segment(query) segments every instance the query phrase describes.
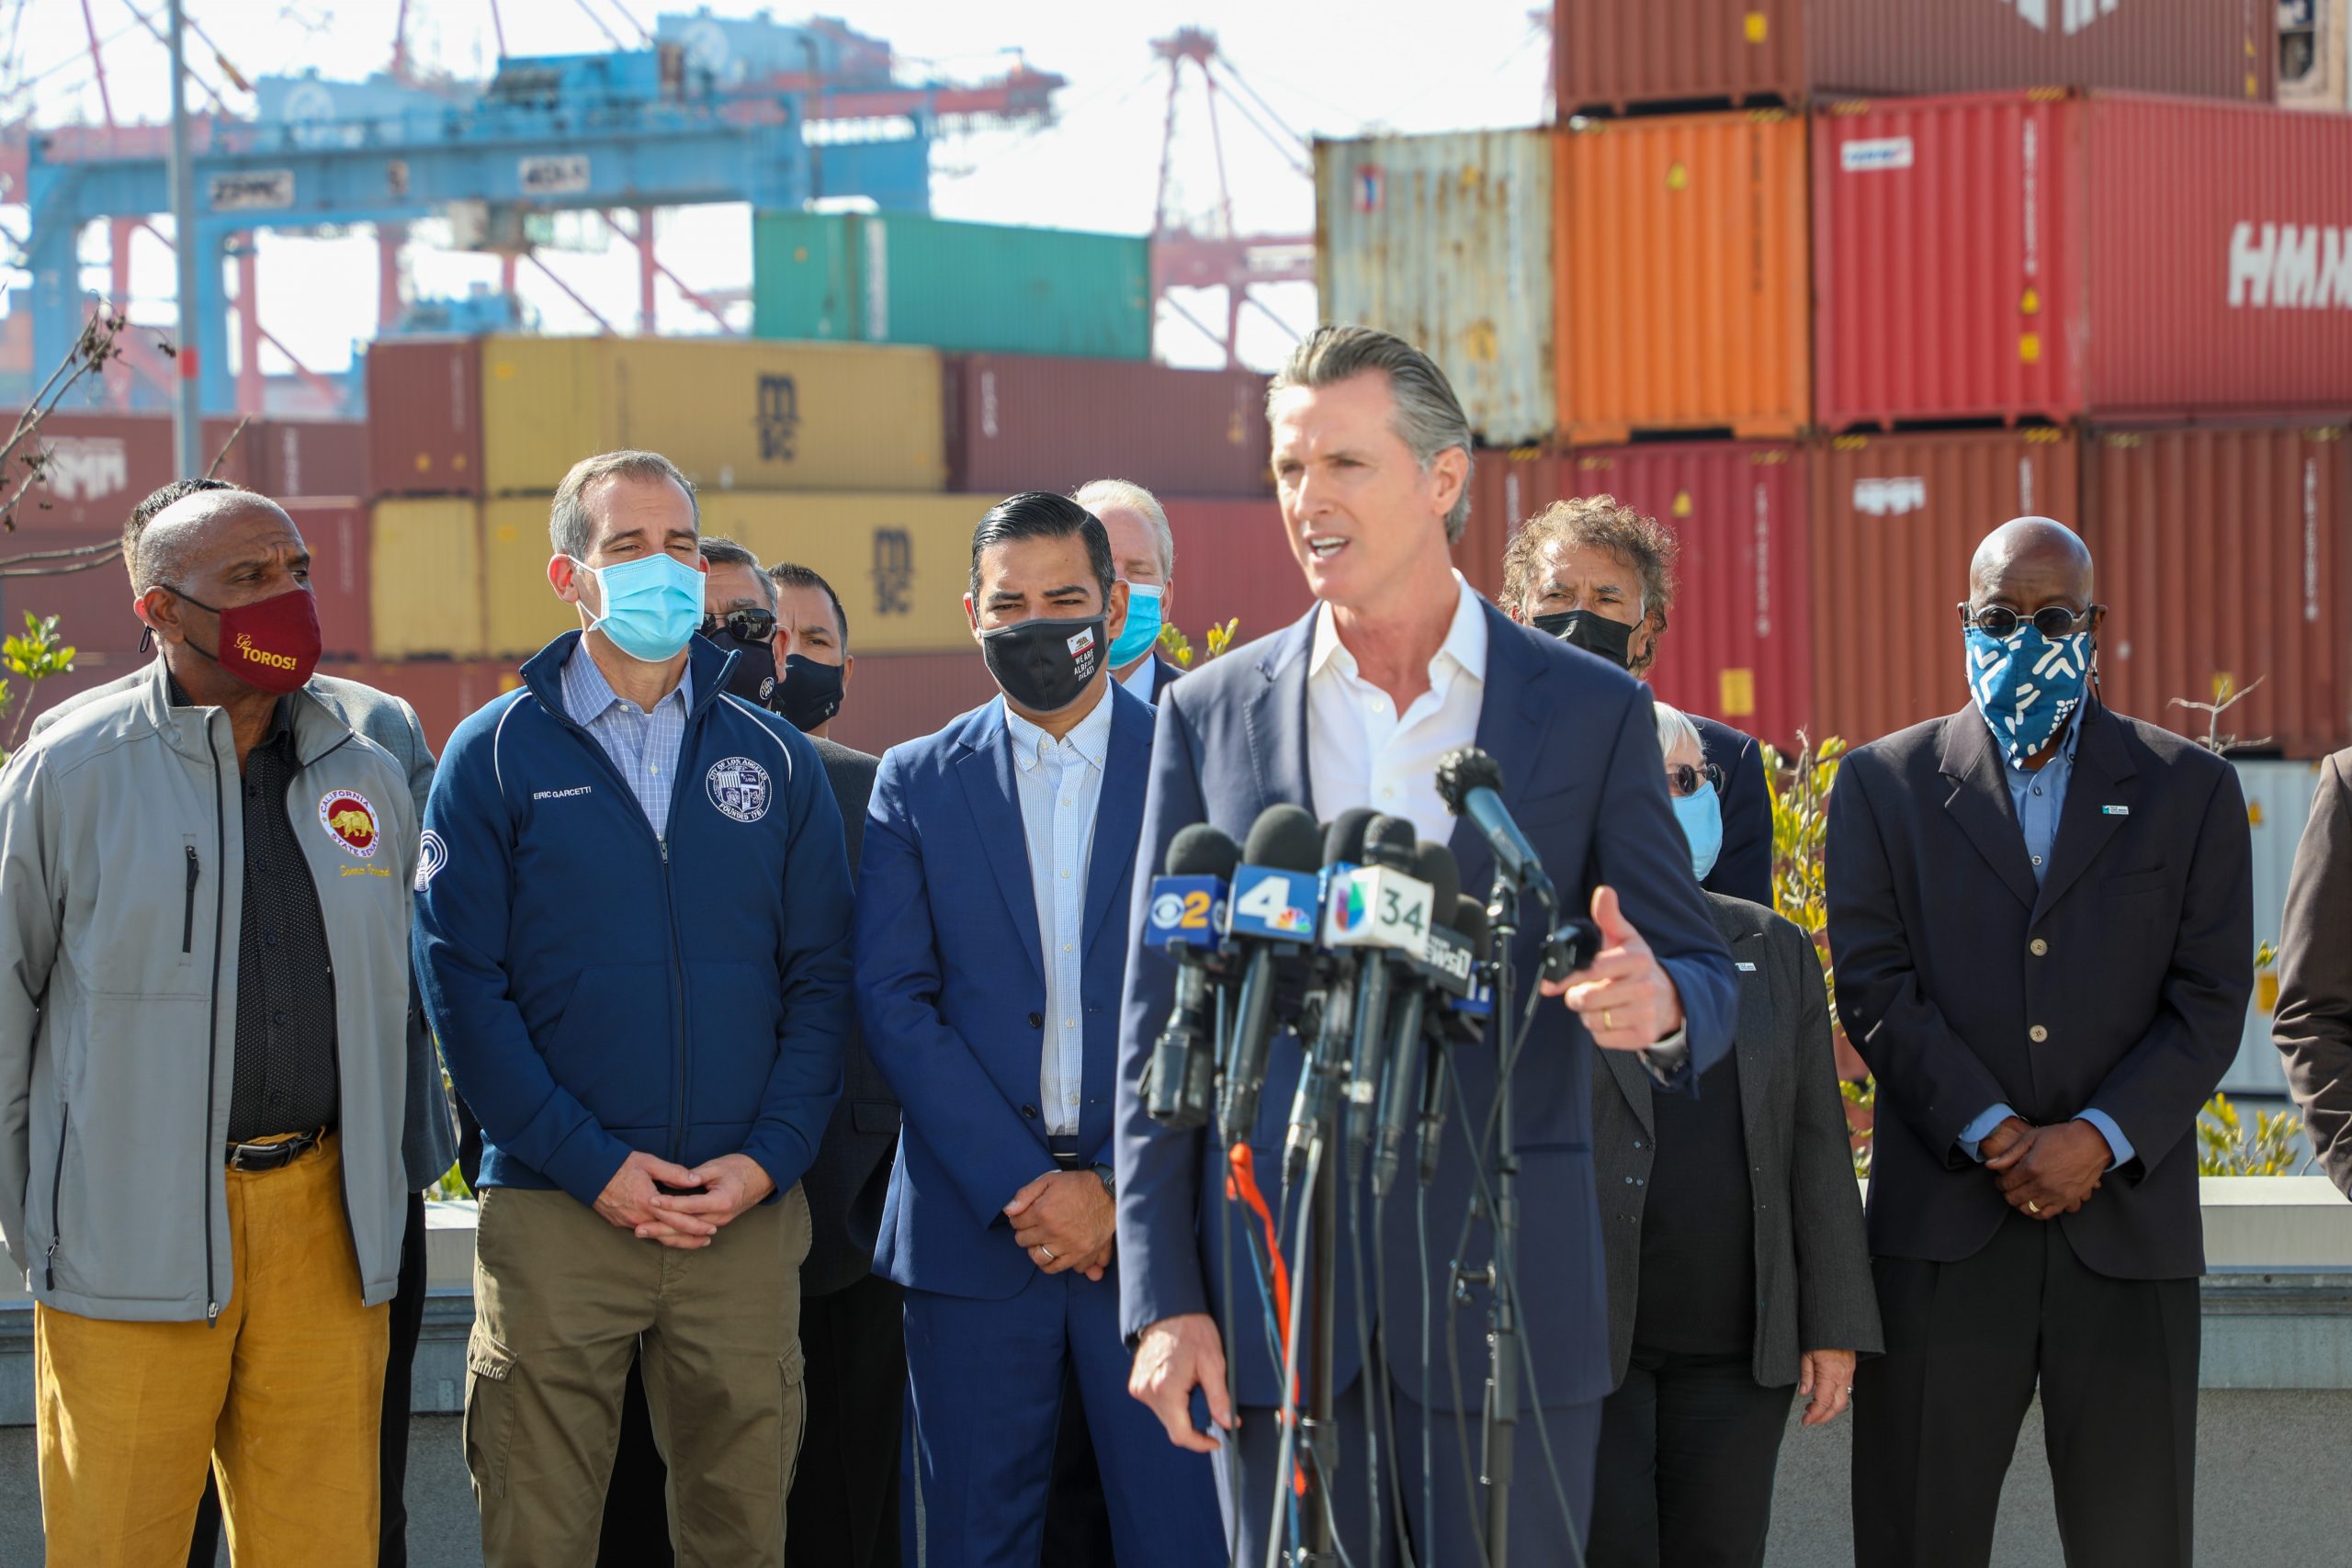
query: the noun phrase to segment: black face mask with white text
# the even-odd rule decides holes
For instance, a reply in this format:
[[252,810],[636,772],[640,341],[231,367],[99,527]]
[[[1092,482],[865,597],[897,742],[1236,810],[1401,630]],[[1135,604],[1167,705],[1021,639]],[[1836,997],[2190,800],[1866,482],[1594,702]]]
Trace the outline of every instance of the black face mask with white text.
[[1107,616],[1099,615],[1090,617],[1034,619],[980,633],[983,654],[991,674],[1010,700],[1027,712],[1043,715],[1056,714],[1077,701],[1102,665],[1105,649]]
[[1536,615],[1532,624],[1538,629],[1604,659],[1623,669],[1630,666],[1630,639],[1634,627],[1591,611],[1572,611]]

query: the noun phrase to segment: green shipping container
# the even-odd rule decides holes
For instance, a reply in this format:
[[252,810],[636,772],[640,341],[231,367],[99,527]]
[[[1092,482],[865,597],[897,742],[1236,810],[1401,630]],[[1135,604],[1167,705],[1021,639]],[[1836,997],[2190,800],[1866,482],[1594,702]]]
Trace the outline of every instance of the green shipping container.
[[846,341],[931,346],[950,352],[989,352],[1142,360],[1151,354],[1152,308],[1148,242],[1141,237],[954,222],[922,216],[782,212],[754,218],[754,336],[772,339]]

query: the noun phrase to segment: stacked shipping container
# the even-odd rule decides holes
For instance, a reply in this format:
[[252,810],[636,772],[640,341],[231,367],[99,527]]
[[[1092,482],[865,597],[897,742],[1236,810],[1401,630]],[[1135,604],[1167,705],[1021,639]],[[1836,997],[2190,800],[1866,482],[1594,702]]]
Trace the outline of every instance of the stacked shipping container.
[[[2352,396],[2352,118],[2273,108],[2276,18],[2267,0],[2152,0],[2128,6],[1939,0],[1561,0],[1555,17],[1561,111],[1618,117],[1568,120],[1555,133],[1553,310],[1528,315],[1491,364],[1465,352],[1488,298],[1517,299],[1538,247],[1467,270],[1453,259],[1508,231],[1495,203],[1399,199],[1400,170],[1441,169],[1437,193],[1492,192],[1543,131],[1372,141],[1319,147],[1322,243],[1364,252],[1319,258],[1329,292],[1326,312],[1432,340],[1491,450],[1479,454],[1471,525],[1456,559],[1490,593],[1511,531],[1550,500],[1607,489],[1682,536],[1684,590],[1654,677],[1662,694],[1786,742],[1796,725],[1860,741],[1961,705],[1954,612],[1974,541],[2005,517],[2040,512],[2076,525],[2100,558],[2105,696],[2137,716],[2201,734],[2205,716],[2179,704],[2261,682],[2220,727],[2247,743],[2305,757],[2352,740],[2352,671],[2343,634],[2352,541],[2342,443]],[[1486,397],[1547,355],[1556,375],[1552,423],[1537,434],[1514,405]],[[1791,525],[1740,554],[1737,502],[1762,495]],[[1742,488],[1731,477],[1759,454],[1777,454],[1777,484]],[[1747,649],[1724,639],[1748,619],[1780,633]],[[1784,439],[1692,444],[1672,436],[1713,432]]]

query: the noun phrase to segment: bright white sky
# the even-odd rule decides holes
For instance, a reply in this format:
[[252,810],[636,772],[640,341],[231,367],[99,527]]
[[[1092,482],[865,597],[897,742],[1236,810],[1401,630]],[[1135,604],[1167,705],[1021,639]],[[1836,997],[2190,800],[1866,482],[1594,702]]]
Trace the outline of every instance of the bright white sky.
[[[889,40],[910,73],[968,80],[993,74],[1018,48],[1033,66],[1068,77],[1052,128],[983,132],[933,147],[933,209],[944,218],[1143,233],[1151,228],[1166,95],[1166,70],[1148,45],[1184,23],[1209,28],[1238,73],[1302,136],[1351,137],[1374,130],[1431,130],[1533,123],[1544,116],[1549,39],[1525,0],[1469,0],[1437,7],[1419,0],[830,0],[859,31]],[[165,54],[133,12],[163,19],[164,0],[0,0],[0,120],[30,111],[39,126],[104,122],[84,13],[104,45],[107,87],[119,122],[168,118]],[[352,80],[390,64],[395,0],[187,0],[188,16],[244,78],[303,73]],[[316,239],[265,234],[258,253],[263,323],[316,371],[337,371],[375,328],[375,246],[363,235]],[[634,44],[659,14],[693,8],[652,0],[500,0],[507,49],[515,54],[594,52],[614,47],[603,28]],[[1227,112],[1222,118],[1238,225],[1249,233],[1312,233],[1313,189],[1255,130]],[[717,207],[665,212],[660,229],[662,260],[697,288],[743,288],[750,280],[748,208]],[[415,66],[472,79],[488,76],[497,54],[489,0],[408,0],[410,49]],[[635,331],[637,285],[633,252],[616,243],[604,251],[549,254],[548,263],[619,330]],[[1175,171],[1184,211],[1214,206],[1216,168],[1197,74],[1186,67]],[[496,258],[416,247],[409,263],[415,292],[447,296],[498,277]],[[168,321],[173,283],[169,252],[143,234],[133,251],[135,316]],[[526,265],[519,289],[550,333],[593,332],[593,321]],[[1202,335],[1163,312],[1159,355],[1179,364],[1214,363],[1215,350]],[[1278,361],[1290,337],[1253,311],[1244,315],[1243,356],[1262,367]],[[1263,295],[1295,329],[1314,320],[1312,286],[1292,284]],[[659,314],[663,331],[701,332],[711,323],[664,282]],[[253,105],[193,39],[192,65],[240,113]],[[92,288],[105,288],[103,229],[94,224],[84,240]],[[713,13],[743,17],[760,8],[745,0],[717,0]],[[1218,295],[1185,300],[1206,321],[1221,319]],[[788,4],[769,7],[783,21],[803,15]],[[265,350],[265,369],[285,371],[282,357]],[[21,231],[22,208],[8,211],[4,227]]]

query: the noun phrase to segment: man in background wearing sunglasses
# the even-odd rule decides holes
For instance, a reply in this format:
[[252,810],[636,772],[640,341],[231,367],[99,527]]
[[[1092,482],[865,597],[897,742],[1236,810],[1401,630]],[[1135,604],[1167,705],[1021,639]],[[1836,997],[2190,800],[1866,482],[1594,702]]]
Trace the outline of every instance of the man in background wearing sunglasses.
[[1869,1232],[1887,1352],[1856,1375],[1853,1488],[1858,1565],[1988,1562],[2003,1477],[2037,1386],[2070,1565],[2186,1563],[2191,1553],[2202,1253],[2193,1122],[2236,1050],[2252,976],[2250,847],[2244,796],[2229,764],[2178,735],[2105,709],[2096,694],[2097,637],[2103,619],[2088,548],[2063,524],[2024,517],[1993,531],[1974,553],[1956,650],[1973,701],[1958,712],[1859,748],[1845,760],[1829,806],[1827,917],[1840,1019],[1879,1083]]

